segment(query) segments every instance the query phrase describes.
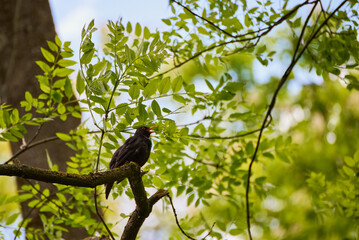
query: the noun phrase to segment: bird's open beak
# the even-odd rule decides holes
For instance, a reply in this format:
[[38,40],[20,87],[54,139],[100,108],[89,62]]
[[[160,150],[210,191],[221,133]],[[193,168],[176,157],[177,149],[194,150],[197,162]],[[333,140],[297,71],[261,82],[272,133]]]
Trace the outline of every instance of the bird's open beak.
[[158,126],[153,126],[148,128],[150,133],[154,133],[158,131],[152,130],[152,129],[156,128]]

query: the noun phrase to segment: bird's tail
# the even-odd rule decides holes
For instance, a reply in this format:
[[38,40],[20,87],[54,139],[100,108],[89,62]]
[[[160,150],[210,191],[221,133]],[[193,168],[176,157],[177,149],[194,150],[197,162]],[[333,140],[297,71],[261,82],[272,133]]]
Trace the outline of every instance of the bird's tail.
[[106,195],[106,199],[108,199],[108,197],[111,191],[112,187],[114,183],[108,183],[110,184],[106,184],[106,189],[105,193]]

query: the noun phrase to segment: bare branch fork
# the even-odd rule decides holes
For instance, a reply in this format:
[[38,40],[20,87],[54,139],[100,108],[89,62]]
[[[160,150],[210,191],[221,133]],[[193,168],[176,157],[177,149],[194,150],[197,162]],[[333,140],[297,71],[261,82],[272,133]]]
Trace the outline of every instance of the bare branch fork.
[[263,120],[262,126],[259,132],[255,149],[254,153],[252,157],[248,168],[248,172],[246,190],[246,211],[247,225],[249,237],[252,240],[251,230],[250,229],[251,225],[250,218],[250,209],[249,198],[250,180],[252,167],[257,155],[262,135],[268,120],[275,105],[277,95],[282,87],[286,82],[292,70],[309,45],[318,34],[322,28],[326,25],[329,20],[348,0],[344,0],[322,23],[317,29],[309,38],[301,50],[299,52],[299,48],[306,28],[310,18],[315,8],[319,1],[320,0],[316,0],[313,7],[306,20],[303,27],[296,46],[291,63],[290,64],[280,80],[274,93],[266,114]]
[[130,187],[131,187],[135,200],[136,205],[136,209],[132,213],[126,225],[120,240],[135,240],[140,228],[145,220],[150,214],[152,210],[153,205],[157,202],[162,198],[168,194],[168,190],[161,189],[159,190],[149,198],[147,198],[147,194],[144,187],[143,182],[141,178],[141,173],[140,168],[136,168],[131,176],[129,176]]

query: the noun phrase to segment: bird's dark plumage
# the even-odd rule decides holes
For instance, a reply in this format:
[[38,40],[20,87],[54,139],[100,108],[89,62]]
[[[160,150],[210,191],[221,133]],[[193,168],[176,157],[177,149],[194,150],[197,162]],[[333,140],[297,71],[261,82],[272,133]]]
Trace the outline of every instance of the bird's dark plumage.
[[[131,161],[136,163],[142,166],[146,163],[149,157],[152,145],[150,138],[149,140],[150,134],[154,131],[150,131],[155,127],[139,127],[133,136],[127,139],[123,145],[115,151],[108,168],[112,169],[117,168]],[[106,199],[107,199],[114,183],[106,184]]]

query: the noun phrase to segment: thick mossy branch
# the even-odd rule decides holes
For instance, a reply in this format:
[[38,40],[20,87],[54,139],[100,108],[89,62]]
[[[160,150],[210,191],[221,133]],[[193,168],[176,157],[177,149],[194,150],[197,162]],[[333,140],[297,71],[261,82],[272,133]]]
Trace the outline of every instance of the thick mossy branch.
[[139,230],[147,217],[149,216],[152,211],[152,208],[155,203],[168,194],[168,191],[161,189],[159,190],[149,198],[148,198],[143,184],[141,172],[139,170],[129,177],[130,184],[135,200],[136,204],[136,208],[131,215],[126,225],[120,240],[135,240]]
[[92,173],[85,175],[81,175],[43,169],[21,164],[0,164],[0,176],[14,176],[46,182],[50,183],[54,183],[72,186],[93,188],[100,185],[117,181],[119,182],[128,177],[130,184],[136,203],[136,208],[129,219],[128,223],[127,223],[123,233],[121,239],[128,240],[136,239],[138,232],[146,218],[150,215],[153,205],[163,197],[167,195],[169,191],[161,189],[159,190],[149,198],[147,198],[147,194],[143,185],[141,168],[138,164],[131,162],[119,168],[104,172]]
[[140,172],[140,167],[136,164],[132,162],[116,169],[109,171],[95,173],[91,173],[86,175],[81,175],[43,169],[21,164],[0,164],[0,176],[14,176],[41,181],[43,182],[54,183],[73,186],[93,188],[99,185],[116,181],[121,181],[126,178],[130,178],[134,175],[138,175]]

